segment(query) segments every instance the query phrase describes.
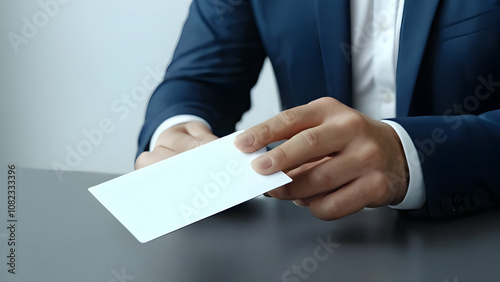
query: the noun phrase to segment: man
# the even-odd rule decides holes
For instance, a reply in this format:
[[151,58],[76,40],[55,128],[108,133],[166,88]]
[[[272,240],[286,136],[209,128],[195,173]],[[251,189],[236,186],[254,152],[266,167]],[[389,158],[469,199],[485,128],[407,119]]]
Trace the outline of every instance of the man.
[[258,173],[267,174],[283,170],[295,181],[270,192],[271,196],[308,207],[315,216],[327,220],[337,219],[368,207],[389,206],[435,216],[453,215],[500,205],[500,84],[500,1],[436,0],[419,1],[293,0],[194,0],[176,50],[163,82],[158,86],[149,103],[145,123],[140,136],[137,169],[190,149],[232,132],[235,124],[250,106],[249,91],[256,81],[264,58],[269,57],[274,69],[284,111],[271,119],[248,130],[236,138],[235,146],[244,152],[251,152],[277,140],[290,139],[256,160],[251,164]]

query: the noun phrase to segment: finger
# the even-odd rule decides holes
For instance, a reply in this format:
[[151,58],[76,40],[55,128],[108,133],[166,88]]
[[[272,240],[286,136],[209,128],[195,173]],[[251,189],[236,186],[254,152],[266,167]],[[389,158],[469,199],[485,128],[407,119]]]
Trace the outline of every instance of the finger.
[[135,168],[136,170],[150,165],[173,156],[177,154],[171,150],[168,149],[160,146],[156,146],[153,152],[144,152],[140,154],[135,163]]
[[256,159],[252,162],[252,166],[255,171],[262,174],[271,174],[278,171],[286,170],[297,167],[307,162],[311,159],[322,158],[337,152],[343,149],[351,138],[350,129],[334,123],[329,123],[305,130],[299,133],[286,142]]
[[[293,179],[303,172],[307,170],[332,158],[328,156],[318,160],[314,159],[307,163],[288,171],[284,171],[284,173],[288,175],[289,177]],[[272,197],[271,192],[267,192],[267,197]],[[275,190],[282,188],[283,186],[276,188]]]
[[271,195],[276,198],[284,200],[291,200],[302,199],[329,192],[334,191],[357,178],[363,176],[364,170],[359,168],[359,161],[356,155],[341,153],[335,157],[313,167],[295,176],[293,182],[272,191]]
[[371,205],[374,201],[378,201],[382,195],[384,179],[383,175],[379,174],[372,174],[357,179],[351,182],[337,190],[325,196],[312,201],[307,204],[312,214],[317,217],[324,220],[333,220],[338,219],[359,211],[366,207]]
[[243,133],[239,135],[235,138],[235,146],[242,151],[247,153],[255,151],[271,143],[290,138],[299,132],[305,129],[316,126],[322,123],[326,115],[325,109],[321,105],[309,103],[309,104],[286,110],[262,123],[248,129]]
[[[285,171],[283,172],[289,176],[289,177],[293,179],[298,175],[304,171],[305,171],[329,159],[330,159],[330,157],[326,157],[318,160],[314,159],[312,160],[308,163],[302,165],[289,171]],[[269,197],[273,197],[270,193],[272,192],[266,192],[264,195],[264,196]],[[282,188],[283,187],[279,187],[278,189]]]
[[308,162],[305,163],[299,166],[286,170],[282,171],[285,173],[291,178],[293,179],[302,173],[332,158],[331,156],[325,156],[327,157],[315,158],[314,158]]

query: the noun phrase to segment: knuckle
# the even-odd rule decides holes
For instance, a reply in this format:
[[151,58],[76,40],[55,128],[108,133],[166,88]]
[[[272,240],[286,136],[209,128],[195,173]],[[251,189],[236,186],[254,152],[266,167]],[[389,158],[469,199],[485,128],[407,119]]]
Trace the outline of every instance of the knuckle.
[[315,148],[319,146],[321,142],[321,137],[320,133],[316,130],[315,129],[311,129],[309,130],[303,131],[302,130],[301,135],[307,145],[311,148]]
[[369,167],[381,167],[384,161],[383,159],[381,150],[377,143],[373,141],[369,141],[365,143],[365,144],[360,152],[361,152],[361,163]]
[[323,97],[316,100],[316,101],[321,104],[328,107],[333,106],[335,106],[339,104],[340,102],[334,98],[330,97]]
[[277,116],[277,118],[282,122],[284,126],[288,126],[294,124],[298,121],[299,118],[297,113],[294,109],[290,109],[280,112]]
[[347,127],[352,128],[363,128],[365,124],[365,121],[362,115],[357,112],[353,111],[348,114],[346,114],[346,117],[344,122]]
[[255,129],[255,133],[258,137],[258,139],[264,141],[264,142],[271,139],[272,137],[272,133],[270,128],[268,124],[264,123],[262,123],[260,124],[255,126],[254,131]]
[[332,188],[334,187],[330,187],[333,183],[333,178],[331,174],[323,170],[319,169],[313,173],[311,173],[309,177],[309,181],[314,187],[325,188]]
[[341,103],[337,100],[331,97],[322,97],[308,104],[316,110],[320,112],[326,117],[327,117],[337,109],[343,103]]

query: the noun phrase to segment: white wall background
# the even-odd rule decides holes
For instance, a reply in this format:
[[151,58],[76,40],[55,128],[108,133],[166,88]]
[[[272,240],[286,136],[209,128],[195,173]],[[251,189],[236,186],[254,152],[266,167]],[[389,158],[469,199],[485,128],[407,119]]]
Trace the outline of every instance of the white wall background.
[[[38,0],[9,1],[1,0],[0,5],[0,150],[1,166],[12,162],[24,167],[52,169],[54,165],[72,170],[123,173],[132,171],[138,134],[142,124],[146,105],[152,90],[151,83],[157,84],[170,59],[191,1],[187,0],[150,0],[146,1],[116,0]],[[253,107],[238,127],[245,128],[262,121],[278,112],[278,101],[274,79],[267,61],[258,84],[252,94]],[[85,136],[85,132],[93,132],[93,139]],[[147,95],[140,94],[142,88],[147,89]],[[102,138],[96,131],[102,131]]]

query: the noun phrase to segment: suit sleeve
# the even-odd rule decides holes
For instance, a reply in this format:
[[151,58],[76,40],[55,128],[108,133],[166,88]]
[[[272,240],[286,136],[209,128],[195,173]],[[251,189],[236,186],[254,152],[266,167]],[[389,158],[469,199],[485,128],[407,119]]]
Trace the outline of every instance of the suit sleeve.
[[145,121],[139,136],[138,151],[137,156],[148,148],[149,141],[155,130],[163,121],[175,115],[188,114],[197,116],[207,121],[212,127],[214,134],[221,136],[226,135],[234,131],[236,122],[240,120],[242,114],[250,108],[250,91],[256,82],[266,55],[261,43],[258,31],[255,24],[251,7],[247,1],[218,1],[194,0],[191,5],[189,13],[171,62],[166,72],[164,80],[157,88],[150,99],[146,112]]
[[409,162],[420,162],[422,169],[426,192],[426,202],[421,210],[413,211],[415,215],[423,214],[437,217],[455,215],[477,210],[493,208],[500,206],[500,110],[494,110],[478,115],[444,116],[432,116],[397,118],[393,120],[403,126],[412,139],[417,149],[418,155],[410,157]]

